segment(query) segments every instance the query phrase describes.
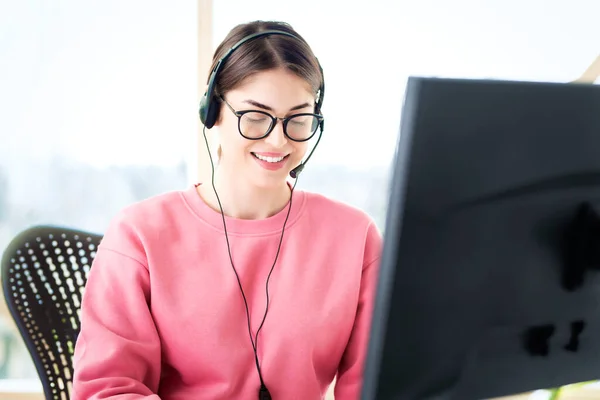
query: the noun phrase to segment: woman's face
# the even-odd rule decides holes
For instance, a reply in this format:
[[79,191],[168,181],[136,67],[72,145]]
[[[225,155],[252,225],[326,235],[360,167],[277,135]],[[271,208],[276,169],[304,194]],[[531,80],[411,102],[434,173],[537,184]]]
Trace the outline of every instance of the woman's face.
[[[304,80],[286,69],[278,69],[260,72],[251,76],[235,89],[226,93],[223,97],[227,104],[222,102],[218,124],[221,155],[219,166],[225,174],[234,174],[229,179],[242,180],[264,189],[280,187],[284,184],[291,170],[300,164],[307,151],[308,142],[295,142],[284,136],[282,120],[278,120],[276,125],[267,137],[257,140],[246,139],[239,133],[238,118],[230,108],[236,111],[256,110],[266,112],[273,116],[282,118],[299,113],[312,113],[314,109],[314,97],[310,85]],[[261,120],[260,113],[244,117],[243,130],[256,130],[268,124],[268,117]],[[290,121],[288,132],[292,129]]]

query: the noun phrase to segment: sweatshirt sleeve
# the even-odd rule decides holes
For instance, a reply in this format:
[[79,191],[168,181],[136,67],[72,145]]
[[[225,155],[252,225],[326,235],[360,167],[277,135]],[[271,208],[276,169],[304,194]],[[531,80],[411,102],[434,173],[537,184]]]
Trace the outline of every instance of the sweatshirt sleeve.
[[150,310],[150,279],[143,248],[134,228],[121,217],[112,222],[99,247],[88,277],[81,307],[81,329],[75,346],[72,397],[75,400],[122,399],[132,400],[136,399],[159,400],[157,393],[159,384],[161,361],[160,340]]
[[363,377],[363,369],[366,358],[372,313],[375,299],[378,273],[382,246],[382,238],[373,221],[368,227],[364,256],[360,292],[354,326],[348,343],[339,367],[334,394],[336,400],[358,400],[361,394]]

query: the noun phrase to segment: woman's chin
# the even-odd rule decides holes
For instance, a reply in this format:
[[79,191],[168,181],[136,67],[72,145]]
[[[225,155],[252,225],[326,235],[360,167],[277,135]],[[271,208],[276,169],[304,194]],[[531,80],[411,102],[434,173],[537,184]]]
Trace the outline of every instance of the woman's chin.
[[287,177],[290,173],[286,174],[280,173],[282,174],[276,174],[280,176],[255,176],[251,179],[251,183],[255,186],[261,189],[266,190],[276,190],[281,188],[282,186],[287,184]]

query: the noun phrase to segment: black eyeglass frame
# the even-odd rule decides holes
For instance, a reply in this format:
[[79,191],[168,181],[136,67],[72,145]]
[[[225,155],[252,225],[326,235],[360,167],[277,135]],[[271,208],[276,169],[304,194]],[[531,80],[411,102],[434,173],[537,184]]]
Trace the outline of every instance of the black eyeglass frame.
[[[260,140],[269,136],[274,129],[278,121],[282,121],[284,135],[293,142],[305,142],[313,138],[317,131],[322,128],[324,119],[323,115],[312,113],[302,113],[294,114],[284,118],[276,117],[265,111],[253,109],[237,111],[227,102],[223,96],[218,96],[227,106],[232,112],[232,113],[238,117],[238,130],[241,136],[248,140]],[[249,137],[244,135],[241,128],[241,120],[242,116],[250,112],[263,114],[271,119],[271,123],[265,134],[260,137]],[[312,132],[308,138],[304,139],[296,139],[287,134],[287,124],[292,119],[301,116],[313,116],[318,120],[316,129]]]

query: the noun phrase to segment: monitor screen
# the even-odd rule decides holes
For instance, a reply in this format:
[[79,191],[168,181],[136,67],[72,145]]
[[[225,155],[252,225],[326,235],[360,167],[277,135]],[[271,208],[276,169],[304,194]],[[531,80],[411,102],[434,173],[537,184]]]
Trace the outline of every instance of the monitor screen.
[[600,87],[594,85],[424,78],[411,77],[407,85],[384,234],[385,239],[363,386],[362,400],[415,399],[486,399],[600,378]]

